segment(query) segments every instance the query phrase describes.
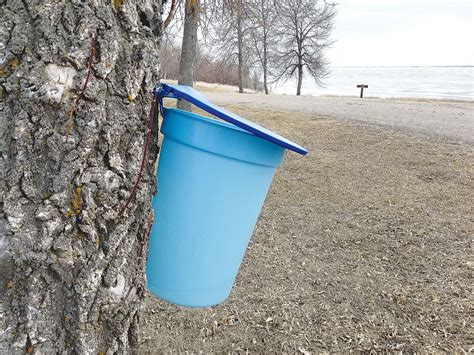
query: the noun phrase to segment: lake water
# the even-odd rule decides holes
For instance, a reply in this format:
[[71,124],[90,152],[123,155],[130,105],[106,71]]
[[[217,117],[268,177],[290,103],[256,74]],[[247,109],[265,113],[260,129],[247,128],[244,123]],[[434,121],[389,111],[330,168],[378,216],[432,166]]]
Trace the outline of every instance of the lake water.
[[[324,88],[319,87],[308,76],[303,82],[302,95],[339,95],[358,96],[361,92],[355,85],[362,84],[369,85],[368,89],[364,89],[364,96],[392,97],[440,98],[474,100],[474,66],[447,66],[445,67],[332,67],[330,76],[326,80]],[[296,81],[288,81],[277,86],[273,91],[278,93],[295,95],[296,91]]]

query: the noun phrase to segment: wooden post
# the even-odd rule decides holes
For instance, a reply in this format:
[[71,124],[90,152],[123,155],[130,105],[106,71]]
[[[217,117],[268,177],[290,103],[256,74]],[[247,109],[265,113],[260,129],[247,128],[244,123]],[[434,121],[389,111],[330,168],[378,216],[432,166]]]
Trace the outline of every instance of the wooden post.
[[356,87],[361,89],[360,94],[360,98],[363,98],[363,94],[364,88],[368,88],[368,85],[362,84],[360,85],[356,85],[358,86]]

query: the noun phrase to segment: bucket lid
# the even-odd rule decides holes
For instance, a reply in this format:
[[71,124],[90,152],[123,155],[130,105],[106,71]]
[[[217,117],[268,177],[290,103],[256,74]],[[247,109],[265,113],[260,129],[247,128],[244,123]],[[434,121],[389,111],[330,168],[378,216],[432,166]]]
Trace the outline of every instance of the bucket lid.
[[280,146],[298,153],[304,155],[308,153],[306,149],[291,141],[279,135],[240,116],[216,105],[212,103],[200,93],[191,87],[183,85],[176,85],[160,83],[155,92],[161,109],[162,105],[162,98],[172,98],[185,100],[193,104],[203,110],[225,121],[241,128],[257,136],[267,140]]

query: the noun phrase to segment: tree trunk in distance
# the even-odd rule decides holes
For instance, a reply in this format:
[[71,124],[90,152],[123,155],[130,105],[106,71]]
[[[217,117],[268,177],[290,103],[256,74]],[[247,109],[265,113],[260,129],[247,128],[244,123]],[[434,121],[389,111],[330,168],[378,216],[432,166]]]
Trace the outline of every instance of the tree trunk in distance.
[[264,82],[264,91],[267,96],[269,94],[268,85],[268,80],[267,75],[268,69],[267,48],[266,37],[264,37],[264,50],[263,54],[264,58],[263,68]]
[[297,94],[295,95],[301,95],[302,82],[303,76],[303,69],[302,65],[299,65],[298,68],[298,79],[297,90]]
[[239,93],[244,93],[243,82],[243,39],[242,20],[240,12],[239,14],[240,9],[238,9],[237,12],[237,28],[238,50],[238,79]]
[[[199,0],[186,0],[185,9],[185,18],[181,54],[178,84],[192,87],[194,78],[194,63],[196,55],[197,35],[199,17]],[[186,101],[179,100],[177,106],[181,109],[192,111],[192,105]]]
[[[267,18],[266,15],[262,16],[263,38],[263,65],[264,87],[264,91],[267,96],[269,94],[268,85],[268,33]],[[265,13],[265,4],[262,0],[261,5],[261,10],[262,14],[266,14]]]
[[[34,353],[49,354],[64,353],[95,354],[129,353],[137,344],[137,328],[139,312],[144,296],[144,258],[147,248],[146,233],[150,218],[150,201],[155,189],[155,149],[149,158],[136,197],[119,221],[116,214],[128,196],[137,175],[143,149],[152,89],[158,79],[161,26],[161,1],[117,0],[23,1],[3,0],[0,15],[2,26],[0,45],[0,326],[0,354]],[[87,87],[70,121],[68,115],[86,80],[92,36],[96,38],[91,76]]]

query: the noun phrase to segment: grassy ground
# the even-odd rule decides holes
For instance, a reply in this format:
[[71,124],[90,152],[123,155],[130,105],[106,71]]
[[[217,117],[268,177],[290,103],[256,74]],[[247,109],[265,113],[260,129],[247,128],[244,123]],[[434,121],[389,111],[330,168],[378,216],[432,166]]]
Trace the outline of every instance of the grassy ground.
[[157,351],[222,352],[240,351],[259,352],[300,352],[364,350],[442,351],[471,351],[474,343],[472,317],[472,251],[470,242],[474,225],[472,216],[474,160],[472,146],[434,138],[423,138],[375,125],[337,121],[332,119],[237,107],[227,107],[282,134],[309,148],[310,154],[304,158],[290,152],[276,175],[230,299],[216,307],[199,310],[179,308],[149,297],[142,319],[142,353],[153,353]]

